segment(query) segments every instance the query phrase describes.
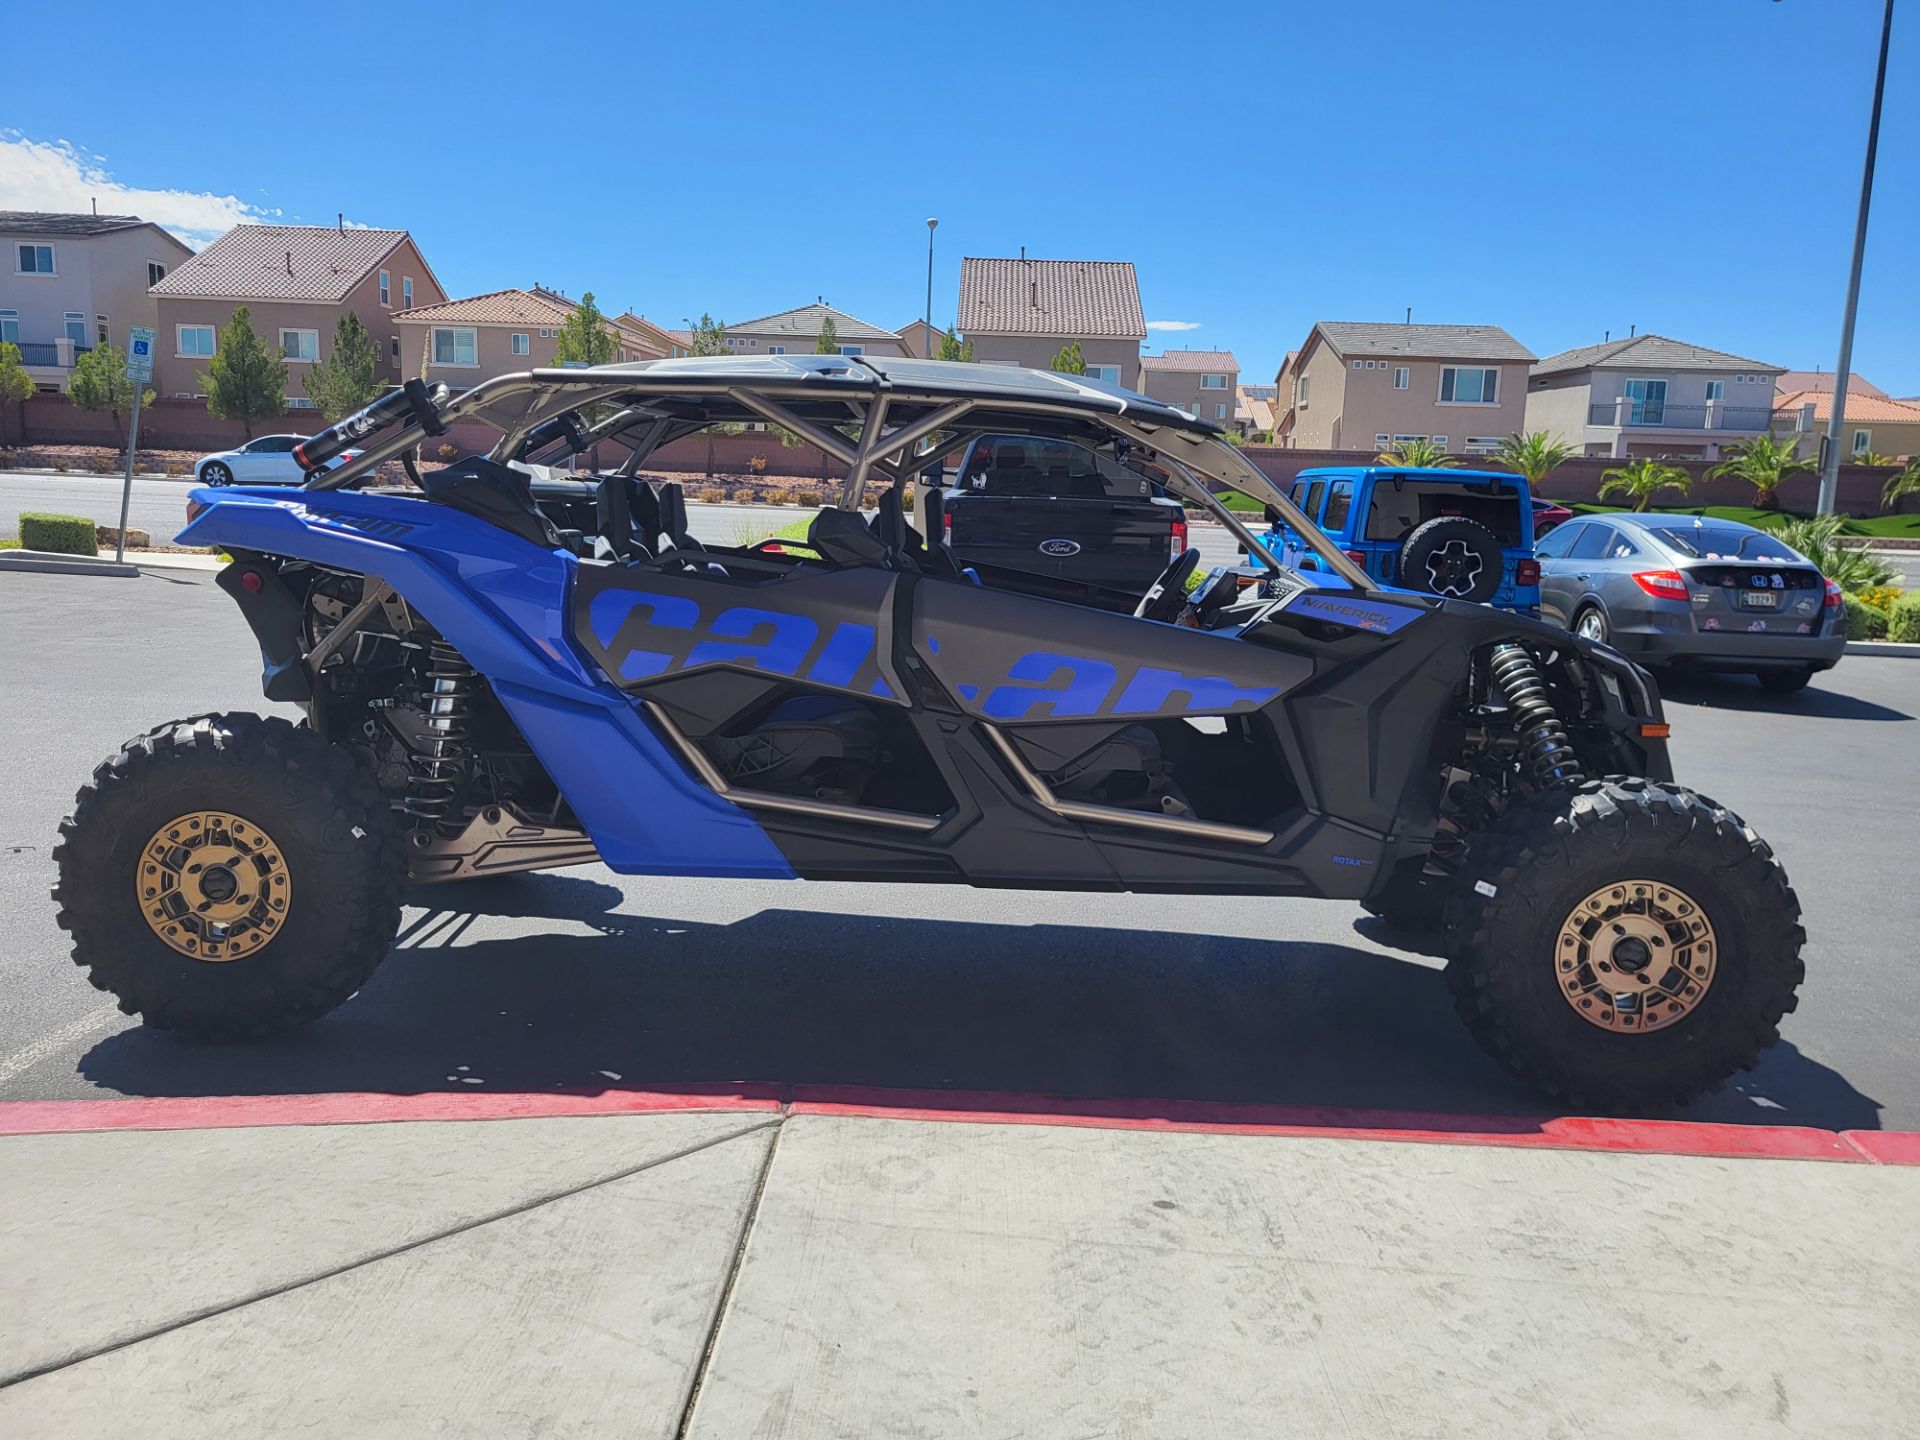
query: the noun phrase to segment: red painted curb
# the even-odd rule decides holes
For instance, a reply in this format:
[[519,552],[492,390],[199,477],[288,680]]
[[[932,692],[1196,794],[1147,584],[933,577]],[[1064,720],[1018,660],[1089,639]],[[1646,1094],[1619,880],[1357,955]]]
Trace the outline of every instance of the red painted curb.
[[1920,1133],[1868,1131],[1851,1130],[1844,1132],[1841,1137],[1871,1161],[1877,1164],[1911,1166],[1920,1165]]
[[779,1096],[769,1087],[738,1086],[670,1092],[627,1091],[514,1093],[331,1093],[327,1094],[169,1097],[99,1100],[0,1101],[0,1136],[140,1130],[172,1130],[435,1121],[462,1121],[703,1111],[778,1112]]
[[789,1114],[1004,1124],[1029,1124],[1184,1133],[1242,1134],[1650,1154],[1920,1164],[1920,1136],[1915,1136],[1912,1159],[1893,1160],[1850,1144],[1837,1133],[1816,1128],[1578,1117],[1514,1117],[1224,1103],[1135,1100],[1100,1101],[969,1092],[876,1091],[833,1087],[799,1087],[794,1092]]

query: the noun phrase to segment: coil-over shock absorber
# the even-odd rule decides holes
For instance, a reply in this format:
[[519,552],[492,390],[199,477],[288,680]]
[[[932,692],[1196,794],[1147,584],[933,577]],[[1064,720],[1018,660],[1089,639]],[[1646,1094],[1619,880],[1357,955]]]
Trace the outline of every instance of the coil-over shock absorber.
[[1546,684],[1532,655],[1519,644],[1508,642],[1493,647],[1490,659],[1491,677],[1513,714],[1522,745],[1524,761],[1535,783],[1543,787],[1575,786],[1586,778],[1547,690]]
[[426,735],[413,757],[403,809],[409,815],[423,821],[440,822],[446,820],[463,778],[474,670],[457,651],[443,640],[435,639],[429,645],[427,682],[423,696]]

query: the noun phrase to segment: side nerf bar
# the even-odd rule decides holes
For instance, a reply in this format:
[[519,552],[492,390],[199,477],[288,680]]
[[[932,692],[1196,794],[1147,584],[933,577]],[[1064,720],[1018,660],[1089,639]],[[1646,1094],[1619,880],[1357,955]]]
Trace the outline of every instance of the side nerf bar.
[[379,431],[397,423],[416,423],[427,436],[442,434],[446,430],[439,418],[439,406],[445,403],[450,393],[444,382],[430,388],[417,377],[296,446],[292,453],[297,464],[310,475],[342,452]]

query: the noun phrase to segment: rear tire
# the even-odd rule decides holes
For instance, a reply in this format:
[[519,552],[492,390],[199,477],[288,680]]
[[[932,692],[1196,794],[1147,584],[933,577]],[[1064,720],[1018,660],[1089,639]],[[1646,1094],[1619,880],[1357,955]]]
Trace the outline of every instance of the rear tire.
[[1604,612],[1596,605],[1590,604],[1582,609],[1575,617],[1571,628],[1575,634],[1594,643],[1610,644],[1610,629]]
[[170,723],[127,743],[80,791],[56,848],[58,924],[73,936],[73,958],[92,982],[152,1027],[215,1042],[254,1037],[313,1021],[354,995],[385,956],[397,931],[406,865],[401,830],[371,773],[343,751],[280,718],[228,713]]
[[[1566,1104],[1605,1112],[1684,1103],[1718,1087],[1778,1040],[1778,1022],[1795,1008],[1804,971],[1799,904],[1771,850],[1739,817],[1688,789],[1642,779],[1613,777],[1539,795],[1509,811],[1475,844],[1449,900],[1446,974],[1458,1011],[1478,1043],[1509,1073]],[[1602,923],[1592,897],[1611,893],[1652,920],[1624,912]],[[1620,958],[1636,924],[1662,951]],[[1625,993],[1633,980],[1642,987],[1616,1006],[1588,982]],[[1577,920],[1592,925],[1591,946],[1569,935]],[[1684,928],[1704,918],[1701,937]]]
[[1763,690],[1776,694],[1795,694],[1807,687],[1815,673],[1810,667],[1795,670],[1771,670],[1756,672],[1755,678]]

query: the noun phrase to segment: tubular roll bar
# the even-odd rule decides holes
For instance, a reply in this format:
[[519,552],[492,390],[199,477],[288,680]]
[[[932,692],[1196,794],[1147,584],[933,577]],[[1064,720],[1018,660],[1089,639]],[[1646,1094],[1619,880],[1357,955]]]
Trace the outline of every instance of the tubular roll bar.
[[[1263,541],[1212,492],[1209,480],[1253,497],[1277,513],[1331,572],[1359,591],[1371,589],[1375,583],[1266,476],[1213,434],[1143,423],[1121,410],[1113,413],[1011,398],[953,400],[887,434],[885,417],[901,391],[888,385],[841,398],[860,427],[859,440],[799,415],[782,401],[822,399],[819,389],[801,384],[686,383],[686,377],[662,376],[656,394],[723,398],[803,438],[850,468],[840,496],[841,509],[858,510],[870,472],[877,469],[897,481],[916,462],[922,466],[959,448],[969,436],[948,437],[922,457],[912,453],[917,444],[986,407],[995,414],[1066,418],[1097,425],[1156,456],[1168,469],[1173,490],[1225,526],[1251,554],[1276,571],[1284,568]],[[458,420],[525,396],[525,408],[510,422],[488,415],[485,420],[503,433],[491,456],[511,460],[533,431],[554,418],[600,402],[619,401],[621,410],[587,430],[594,439],[607,439],[645,423],[649,430],[620,472],[629,473],[681,423],[700,426],[648,406],[645,377],[594,378],[591,370],[562,378],[523,372],[495,377],[451,398],[445,385],[426,386],[416,379],[304,444],[309,456],[338,442],[317,464],[386,427],[399,425],[397,432],[330,472],[310,474],[303,489],[330,490],[350,484]]]

